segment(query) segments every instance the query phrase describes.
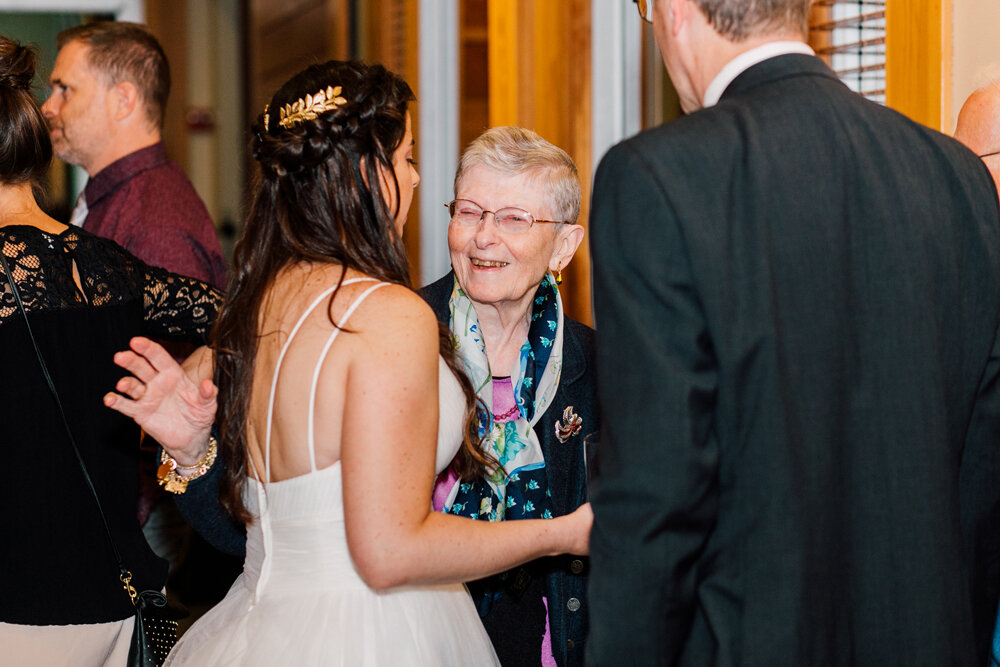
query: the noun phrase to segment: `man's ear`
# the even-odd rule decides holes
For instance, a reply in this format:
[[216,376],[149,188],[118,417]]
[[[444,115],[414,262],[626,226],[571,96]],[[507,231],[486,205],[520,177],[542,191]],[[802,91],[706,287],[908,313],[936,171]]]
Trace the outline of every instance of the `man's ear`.
[[666,22],[671,35],[676,37],[684,26],[689,17],[688,14],[691,9],[689,4],[689,0],[658,0],[665,3]]
[[126,81],[117,84],[112,87],[109,92],[113,111],[113,116],[115,120],[122,120],[128,117],[139,109],[139,95],[136,86],[130,82]]

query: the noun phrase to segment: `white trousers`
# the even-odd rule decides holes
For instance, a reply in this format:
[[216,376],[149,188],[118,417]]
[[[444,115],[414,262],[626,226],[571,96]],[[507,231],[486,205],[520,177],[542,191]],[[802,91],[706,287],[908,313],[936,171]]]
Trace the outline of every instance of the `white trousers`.
[[134,616],[122,621],[94,624],[38,626],[0,623],[0,667],[123,667],[126,663],[130,646],[134,621]]

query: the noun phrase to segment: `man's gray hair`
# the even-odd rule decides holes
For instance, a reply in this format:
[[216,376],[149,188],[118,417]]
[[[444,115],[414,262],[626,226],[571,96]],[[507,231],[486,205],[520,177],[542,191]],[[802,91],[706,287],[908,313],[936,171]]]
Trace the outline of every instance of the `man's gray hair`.
[[733,42],[741,42],[748,38],[783,31],[796,31],[805,39],[808,35],[808,22],[810,10],[813,0],[693,0],[705,16],[712,27],[722,36]]
[[467,171],[476,166],[482,166],[506,175],[530,174],[540,179],[544,195],[553,209],[553,213],[559,220],[576,223],[580,212],[581,191],[577,168],[571,157],[565,151],[549,142],[533,131],[519,127],[503,126],[488,129],[470,143],[461,156],[454,183],[456,194],[462,178]]

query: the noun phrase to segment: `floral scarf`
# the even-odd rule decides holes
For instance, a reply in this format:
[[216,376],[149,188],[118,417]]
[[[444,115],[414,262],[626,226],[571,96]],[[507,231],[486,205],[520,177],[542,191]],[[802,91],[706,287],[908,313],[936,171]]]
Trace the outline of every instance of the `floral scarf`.
[[474,306],[456,281],[449,301],[451,330],[460,358],[478,396],[491,411],[480,416],[479,433],[483,438],[482,447],[499,461],[502,467],[487,478],[470,483],[456,483],[445,502],[444,511],[475,519],[493,521],[533,518],[551,518],[551,503],[541,446],[533,428],[554,399],[562,370],[563,314],[561,299],[552,276],[547,272],[535,294],[527,339],[522,348],[515,368],[498,370],[510,376],[518,409],[517,418],[504,423],[497,423],[492,413],[493,399],[492,375]]

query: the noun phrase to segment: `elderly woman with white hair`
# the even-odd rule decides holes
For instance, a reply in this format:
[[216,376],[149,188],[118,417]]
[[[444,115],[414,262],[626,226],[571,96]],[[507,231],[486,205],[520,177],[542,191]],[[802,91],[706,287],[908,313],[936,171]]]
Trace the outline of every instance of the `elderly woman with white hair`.
[[[483,451],[501,465],[490,477],[475,484],[459,483],[455,474],[442,473],[435,491],[435,507],[487,522],[566,515],[586,501],[583,435],[598,431],[593,358],[593,329],[565,316],[558,288],[562,273],[582,241],[585,229],[577,223],[581,194],[576,167],[567,153],[528,129],[498,126],[483,133],[464,150],[455,179],[455,200],[448,204],[451,220],[447,235],[453,271],[420,291],[441,322],[449,327],[466,372],[488,412],[479,419]],[[563,556],[537,560],[509,572],[468,584],[502,665],[571,665],[583,663],[583,644],[587,633],[586,558]]]

